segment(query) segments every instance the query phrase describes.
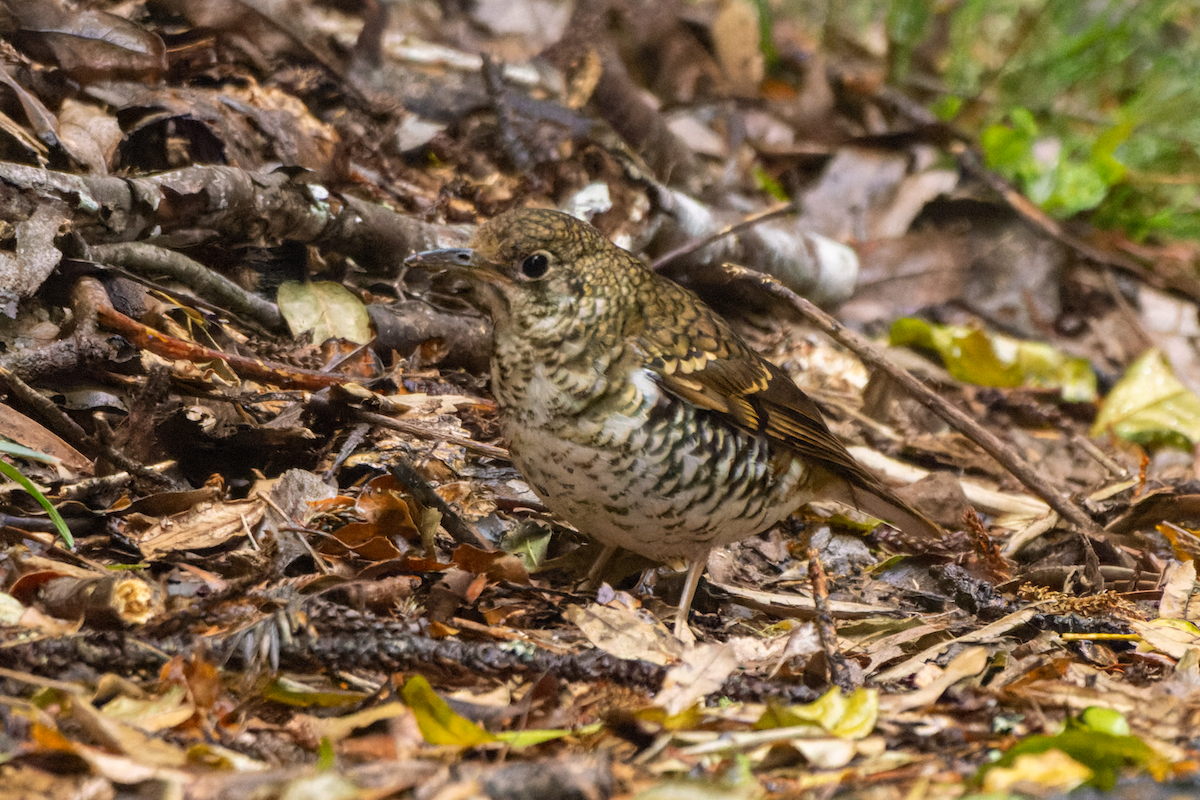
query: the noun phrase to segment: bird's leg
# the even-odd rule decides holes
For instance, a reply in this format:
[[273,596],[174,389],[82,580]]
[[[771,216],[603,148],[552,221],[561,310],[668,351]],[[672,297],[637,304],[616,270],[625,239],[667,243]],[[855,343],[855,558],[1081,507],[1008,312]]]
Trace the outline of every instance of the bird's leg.
[[587,589],[595,589],[599,586],[601,577],[605,569],[608,565],[618,548],[616,545],[604,545],[604,548],[600,555],[589,570],[585,578],[584,584]]
[[688,619],[691,605],[701,577],[706,567],[710,550],[706,550],[694,556],[690,561],[687,574],[677,613],[674,629],[674,635],[686,644],[695,642],[695,637],[688,626]]

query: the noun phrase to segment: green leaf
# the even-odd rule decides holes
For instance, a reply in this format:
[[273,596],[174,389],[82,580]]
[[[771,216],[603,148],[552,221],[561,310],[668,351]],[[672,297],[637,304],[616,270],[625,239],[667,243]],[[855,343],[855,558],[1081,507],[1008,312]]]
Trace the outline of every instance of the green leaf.
[[891,56],[894,80],[902,79],[907,74],[909,61],[914,50],[924,40],[934,6],[926,0],[892,0],[886,22],[889,39],[892,43]]
[[1024,387],[1059,390],[1062,398],[1069,402],[1088,402],[1096,398],[1096,376],[1086,360],[1066,356],[1045,343],[1025,341],[962,326],[935,325],[916,318],[902,318],[893,323],[889,340],[893,346],[909,346],[935,351],[942,359],[948,371],[959,380],[977,385],[1007,388]]
[[785,189],[777,180],[770,175],[759,165],[755,165],[752,169],[752,176],[757,187],[774,198],[783,202],[790,201]]
[[1051,749],[1057,749],[1092,770],[1094,777],[1087,783],[1103,790],[1111,789],[1115,784],[1120,768],[1128,766],[1155,769],[1161,768],[1161,758],[1139,738],[1134,736],[1120,736],[1092,730],[1068,730],[1054,736],[1038,735],[1027,737],[1009,750],[996,762],[985,767],[983,771],[994,766],[1009,767],[1022,755],[1043,753]]
[[989,127],[982,132],[980,143],[988,166],[1011,178],[1029,175],[1037,171],[1032,154],[1033,139],[1006,125],[997,124]]
[[290,281],[280,284],[277,295],[277,303],[293,334],[297,336],[306,331],[312,331],[312,340],[316,345],[334,338],[340,338],[359,344],[370,342],[372,336],[368,312],[360,299],[339,283],[331,282],[302,283]]
[[1086,160],[1078,154],[1082,148],[1076,137],[1067,141],[1051,140],[1059,145],[1056,158],[1040,161],[1034,154],[1034,147],[1038,140],[1038,124],[1028,109],[1017,107],[1010,112],[1011,125],[991,125],[981,135],[981,145],[988,165],[1016,183],[1029,198],[1055,217],[1066,218],[1098,206],[1107,198],[1110,187],[1124,176],[1124,167],[1112,154],[1128,133],[1128,126],[1117,125],[1093,144]]
[[333,744],[328,737],[321,737],[319,744],[318,757],[316,764],[316,769],[320,771],[328,771],[333,769],[337,764],[336,753]]
[[1128,140],[1134,129],[1133,120],[1127,119],[1108,129],[1097,138],[1091,149],[1090,160],[1097,172],[1110,187],[1123,180],[1127,171],[1125,166],[1116,156],[1116,151],[1119,146]]
[[1120,712],[1112,709],[1095,706],[1090,706],[1083,710],[1077,719],[1068,720],[1068,726],[1076,726],[1083,729],[1110,734],[1116,736],[1128,736],[1132,733],[1127,720]]
[[12,465],[0,460],[0,473],[16,483],[34,498],[43,508],[49,516],[68,549],[74,550],[74,542],[73,537],[63,518],[41,491],[34,484]]
[[599,732],[604,728],[602,722],[576,729],[536,729],[499,732],[495,734],[496,740],[504,742],[515,748],[521,748],[535,745],[572,735],[586,735]]
[[537,571],[544,563],[553,531],[548,526],[530,521],[526,521],[519,524],[501,539],[500,549],[519,558],[527,571],[532,572]]
[[436,745],[449,745],[467,747],[496,741],[497,738],[471,721],[455,713],[450,707],[432,688],[427,679],[420,675],[410,678],[401,691],[404,701],[414,712],[420,731],[428,743]]
[[1061,159],[1055,172],[1052,193],[1041,205],[1046,211],[1060,218],[1067,218],[1079,212],[1097,207],[1106,198],[1109,186],[1092,163],[1078,163],[1065,159]]
[[0,441],[0,453],[5,453],[16,457],[39,461],[45,463],[56,465],[61,463],[61,458],[43,453],[13,442],[5,441]]
[[361,703],[367,695],[363,692],[343,690],[326,686],[314,687],[286,677],[279,677],[267,684],[263,693],[265,698],[285,705],[296,707],[342,708]]
[[1105,399],[1091,431],[1093,438],[1110,432],[1123,439],[1147,446],[1169,445],[1190,448],[1200,442],[1200,398],[1178,381],[1162,353],[1152,348],[1132,364]]
[[780,62],[781,56],[775,45],[773,33],[774,10],[767,0],[754,0],[758,15],[760,32],[760,51],[764,57],[766,68],[768,72],[775,70]]
[[1017,106],[1010,111],[1010,118],[1016,130],[1030,141],[1036,138],[1039,132],[1039,128],[1033,115],[1027,108]]
[[1169,768],[1168,762],[1137,736],[1129,735],[1129,726],[1123,715],[1114,710],[1090,706],[1076,718],[1068,719],[1062,732],[1055,735],[1038,735],[1027,737],[1012,747],[997,761],[982,768],[977,775],[977,781],[992,767],[1011,767],[1020,756],[1047,752],[1052,749],[1060,751],[1092,771],[1093,776],[1087,783],[1103,790],[1110,789],[1116,782],[1119,771],[1124,767],[1136,767],[1149,770],[1156,780],[1162,780]]
[[962,110],[964,106],[963,98],[955,95],[948,95],[943,97],[934,103],[931,110],[940,121],[949,122],[955,119]]
[[857,689],[847,697],[841,692],[840,688],[834,687],[812,703],[795,706],[782,706],[770,705],[753,727],[757,730],[790,727],[808,724],[839,737],[853,739],[861,739],[873,732],[879,711],[879,698],[877,690],[862,688]]

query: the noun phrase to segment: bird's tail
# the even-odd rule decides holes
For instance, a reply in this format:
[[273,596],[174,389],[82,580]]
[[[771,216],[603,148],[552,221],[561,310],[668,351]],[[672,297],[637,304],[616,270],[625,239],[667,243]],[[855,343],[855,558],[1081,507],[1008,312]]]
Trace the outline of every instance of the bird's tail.
[[843,479],[838,491],[831,492],[831,498],[857,508],[866,513],[888,522],[906,534],[930,540],[937,540],[945,537],[945,532],[939,525],[898,497],[881,484],[874,480],[853,482]]

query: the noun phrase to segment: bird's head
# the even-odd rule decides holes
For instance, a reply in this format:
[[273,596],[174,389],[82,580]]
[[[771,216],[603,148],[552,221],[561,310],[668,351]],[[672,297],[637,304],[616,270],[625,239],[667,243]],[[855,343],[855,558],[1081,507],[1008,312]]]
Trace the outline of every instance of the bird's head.
[[545,209],[519,209],[497,216],[478,229],[469,248],[426,251],[407,258],[406,264],[422,268],[447,269],[463,274],[471,283],[480,302],[487,308],[499,329],[511,325],[528,335],[532,330],[557,321],[575,320],[583,316],[607,316],[613,312],[612,303],[645,279],[648,272],[640,262],[611,243],[592,226],[569,215]]

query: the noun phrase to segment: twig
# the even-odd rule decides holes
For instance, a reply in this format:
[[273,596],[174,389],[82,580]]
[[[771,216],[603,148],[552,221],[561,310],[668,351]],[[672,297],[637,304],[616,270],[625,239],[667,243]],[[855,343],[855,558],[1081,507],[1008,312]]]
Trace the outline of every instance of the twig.
[[132,240],[186,229],[190,239],[221,239],[240,242],[289,240],[322,246],[350,257],[368,271],[396,274],[409,253],[438,247],[461,246],[471,233],[466,225],[432,225],[351,195],[335,195],[321,184],[290,172],[257,172],[222,166],[194,166],[143,177],[83,176],[34,168],[0,160],[0,184],[35,203],[66,202],[69,226],[87,241]]
[[35,390],[12,371],[0,364],[0,382],[7,386],[9,392],[34,410],[51,431],[60,437],[77,450],[93,452],[97,445],[84,429],[51,400]]
[[[102,324],[120,334],[136,346],[172,361],[183,360],[202,363],[217,360],[225,363],[240,377],[282,387],[315,390],[357,381],[354,377],[301,369],[281,364],[276,364],[220,351],[166,335],[115,310],[109,302],[101,301],[97,303],[96,316]],[[79,283],[94,282],[95,278],[82,278]]]
[[328,469],[324,472],[323,477],[326,481],[332,483],[338,471],[346,460],[356,451],[358,447],[365,439],[371,429],[371,425],[364,422],[351,427],[337,455]]
[[392,466],[392,472],[397,481],[411,493],[416,501],[425,506],[437,509],[442,514],[441,525],[457,543],[470,545],[486,550],[493,550],[492,545],[472,526],[467,523],[439,496],[425,479],[405,459],[399,459]]
[[202,264],[180,253],[143,242],[123,242],[111,244],[92,245],[88,249],[88,256],[96,262],[123,267],[145,278],[153,280],[164,275],[187,285],[219,307],[231,313],[252,319],[274,333],[287,331],[287,325],[276,304],[245,290],[236,284]]
[[1113,270],[1109,268],[1099,271],[1104,287],[1116,305],[1121,316],[1128,326],[1131,332],[1140,340],[1135,346],[1134,352],[1141,352],[1156,346],[1158,343],[1145,326],[1141,317],[1121,291],[1117,283]]
[[767,220],[797,211],[795,203],[785,202],[752,214],[739,222],[727,226],[706,236],[687,243],[655,259],[651,266],[655,271],[659,271],[672,262],[692,254],[725,237],[734,235]]
[[423,426],[407,421],[360,409],[356,411],[356,417],[360,420],[399,431],[428,440],[441,440],[451,444],[460,446],[486,456],[507,461],[512,460],[507,450],[470,439]]
[[[127,471],[120,471],[109,475],[84,479],[71,484],[64,485],[56,495],[64,500],[85,498],[122,487],[132,482],[135,476]],[[169,460],[146,466],[145,469],[161,473],[176,466],[175,460]]]
[[812,589],[812,594],[816,611],[815,624],[820,644],[828,665],[831,684],[847,690],[853,688],[848,683],[848,673],[842,656],[838,651],[836,630],[828,604],[828,588],[826,576],[816,547],[809,547],[807,552],[808,566],[808,575]]
[[93,420],[96,430],[95,438],[102,455],[122,470],[145,481],[153,487],[177,491],[189,488],[186,484],[171,478],[164,473],[135,460],[114,444],[115,435],[105,416],[101,414],[93,414]]
[[519,172],[528,174],[535,164],[533,157],[517,133],[515,119],[507,99],[508,91],[503,78],[504,64],[485,54],[482,57],[482,76],[488,96],[495,112],[505,152]]

